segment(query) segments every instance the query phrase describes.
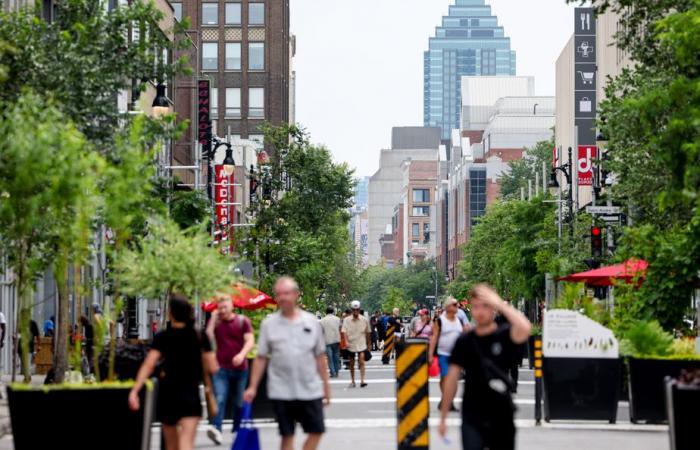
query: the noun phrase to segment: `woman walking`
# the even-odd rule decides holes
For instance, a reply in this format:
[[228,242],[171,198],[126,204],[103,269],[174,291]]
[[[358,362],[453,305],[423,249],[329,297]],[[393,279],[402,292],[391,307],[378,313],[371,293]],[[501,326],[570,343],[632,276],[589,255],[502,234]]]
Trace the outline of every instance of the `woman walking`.
[[151,348],[139,370],[135,384],[129,395],[129,405],[132,410],[138,410],[140,406],[138,393],[155,369],[158,363],[162,360],[162,368],[159,378],[157,405],[157,418],[162,424],[167,450],[193,450],[197,426],[201,418],[202,406],[198,388],[205,370],[209,375],[217,371],[216,359],[211,347],[211,343],[206,336],[197,332],[194,327],[192,306],[184,296],[172,295],[169,302],[169,314],[170,326],[165,330],[155,335]]
[[422,309],[418,311],[419,319],[415,326],[411,337],[417,338],[424,339],[430,342],[433,332],[433,327],[428,309]]

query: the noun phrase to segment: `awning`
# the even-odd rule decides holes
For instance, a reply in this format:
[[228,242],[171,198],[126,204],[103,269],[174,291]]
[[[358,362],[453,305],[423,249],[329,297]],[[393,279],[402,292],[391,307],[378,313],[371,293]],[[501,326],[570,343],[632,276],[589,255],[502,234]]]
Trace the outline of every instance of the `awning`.
[[[255,310],[263,308],[269,305],[275,305],[276,303],[274,299],[268,295],[256,289],[239,282],[234,284],[232,287],[232,293],[229,295],[233,302],[234,307],[236,308],[248,310]],[[216,301],[212,301],[210,302],[202,303],[201,307],[204,312],[213,312],[216,308]]]
[[560,281],[575,282],[581,282],[593,286],[612,286],[615,280],[623,281],[630,283],[636,279],[640,281],[644,279],[648,265],[647,261],[640,259],[631,259],[623,263],[604,267],[559,278]]

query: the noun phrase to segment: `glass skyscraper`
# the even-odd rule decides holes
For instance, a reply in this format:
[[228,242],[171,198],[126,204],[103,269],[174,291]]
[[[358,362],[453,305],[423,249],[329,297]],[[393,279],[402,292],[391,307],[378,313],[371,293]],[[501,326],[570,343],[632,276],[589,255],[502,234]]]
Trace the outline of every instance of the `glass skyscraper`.
[[441,26],[436,27],[436,35],[429,39],[429,48],[424,54],[424,126],[439,126],[442,130],[442,139],[450,139],[451,129],[460,128],[461,77],[465,75],[473,76],[478,75],[516,75],[515,51],[510,49],[510,38],[505,36],[503,27],[498,25],[497,17],[492,15],[490,5],[485,4],[485,0],[456,0],[455,5],[449,6],[449,14],[443,17]]

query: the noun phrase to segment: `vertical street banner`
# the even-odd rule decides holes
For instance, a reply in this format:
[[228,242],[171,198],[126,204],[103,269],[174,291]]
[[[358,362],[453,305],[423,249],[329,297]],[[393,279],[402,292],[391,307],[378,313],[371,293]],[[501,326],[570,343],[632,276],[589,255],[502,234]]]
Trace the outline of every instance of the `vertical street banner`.
[[578,186],[591,186],[593,183],[593,166],[594,162],[597,158],[597,147],[594,145],[579,145],[578,148],[577,160]]
[[[596,114],[596,88],[597,84],[596,53],[596,20],[594,8],[575,8],[574,17],[574,98],[575,124],[577,128],[577,146],[591,146],[596,144],[596,135],[594,121]],[[580,186],[584,184],[579,181]]]
[[219,236],[218,240],[224,240],[228,238],[227,234],[230,221],[230,206],[229,208],[231,188],[229,184],[229,178],[226,174],[223,165],[215,165],[215,188],[216,224],[219,228],[221,232]]
[[198,139],[201,145],[206,145],[209,143],[210,138],[209,134],[210,130],[210,81],[206,79],[201,79],[197,81],[198,101],[198,115],[197,119],[198,129]]

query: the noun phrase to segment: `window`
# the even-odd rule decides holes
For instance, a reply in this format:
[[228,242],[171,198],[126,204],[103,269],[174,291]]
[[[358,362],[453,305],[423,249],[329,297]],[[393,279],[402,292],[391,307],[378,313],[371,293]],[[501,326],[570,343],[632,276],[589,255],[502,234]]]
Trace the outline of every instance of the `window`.
[[484,215],[486,208],[486,170],[471,169],[469,174],[470,178],[469,205],[470,226],[472,227],[476,225],[478,221],[478,218]]
[[228,25],[241,25],[241,3],[226,3],[225,8],[225,23]]
[[213,87],[211,88],[210,89],[210,112],[211,116],[215,117],[218,116],[218,88]]
[[265,21],[265,3],[249,3],[249,17],[248,19],[249,25],[264,25]]
[[422,202],[426,203],[430,202],[430,193],[429,189],[413,189],[413,202]]
[[176,20],[181,21],[182,19],[182,3],[178,2],[171,2],[174,12],[174,16]]
[[241,92],[240,88],[226,88],[226,117],[241,117]]
[[202,3],[202,25],[218,25],[218,3]]
[[265,62],[265,56],[264,43],[249,43],[249,52],[248,59],[249,57],[248,66],[249,70],[264,70]]
[[264,88],[249,88],[249,109],[248,113],[249,117],[254,118],[264,118]]
[[412,223],[412,237],[416,238],[420,237],[420,224],[418,223]]
[[414,206],[412,209],[412,216],[422,217],[426,217],[429,216],[429,207],[427,206],[417,206],[419,207]]
[[225,69],[228,70],[241,70],[241,43],[226,43],[225,52],[226,52]]
[[202,70],[218,70],[218,44],[213,42],[206,42],[202,44]]

